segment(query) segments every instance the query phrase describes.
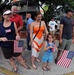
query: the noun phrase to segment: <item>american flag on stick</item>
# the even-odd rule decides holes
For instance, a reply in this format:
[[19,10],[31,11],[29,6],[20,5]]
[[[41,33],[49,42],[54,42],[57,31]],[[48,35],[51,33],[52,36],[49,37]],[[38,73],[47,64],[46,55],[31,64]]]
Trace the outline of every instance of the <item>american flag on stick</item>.
[[63,67],[68,68],[72,60],[74,53],[73,51],[69,51],[65,50],[64,51],[62,55],[59,60],[58,59],[57,65],[59,65]]
[[14,40],[14,53],[22,53],[23,49],[24,41],[22,40]]

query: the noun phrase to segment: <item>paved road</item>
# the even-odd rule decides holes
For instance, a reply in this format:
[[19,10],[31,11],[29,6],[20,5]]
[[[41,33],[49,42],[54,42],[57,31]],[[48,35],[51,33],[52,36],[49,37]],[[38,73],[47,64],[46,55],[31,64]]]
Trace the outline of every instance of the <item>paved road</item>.
[[[43,71],[41,67],[42,65],[42,63],[40,63],[36,62],[36,64],[38,68],[37,70],[33,69],[31,65],[31,51],[25,50],[24,50],[22,54],[23,58],[27,60],[27,64],[32,68],[29,70],[28,70],[24,68],[16,61],[15,61],[17,64],[19,72],[19,74],[24,75],[62,75],[70,72],[74,72],[74,57],[73,59],[69,67],[68,69],[67,67],[67,69],[59,66],[54,63],[55,62],[50,63],[50,66],[51,70],[49,71]],[[11,71],[12,71],[12,67],[9,62],[8,60],[4,59],[3,55],[2,54],[0,49],[0,66],[1,66]],[[74,51],[74,46],[72,43],[70,50]],[[41,60],[41,57],[43,53],[43,52],[42,50],[39,57]],[[24,48],[26,48],[26,38],[25,40],[25,44]],[[57,52],[54,53],[54,59],[55,57]],[[4,74],[0,72],[0,75],[6,75]],[[58,41],[56,41],[57,45],[58,47]]]

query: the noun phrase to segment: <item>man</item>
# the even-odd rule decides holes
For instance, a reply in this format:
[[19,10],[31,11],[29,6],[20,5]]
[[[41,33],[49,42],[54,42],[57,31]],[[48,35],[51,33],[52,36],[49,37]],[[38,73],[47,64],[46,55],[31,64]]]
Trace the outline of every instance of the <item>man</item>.
[[18,33],[21,29],[22,31],[23,26],[23,22],[22,18],[18,13],[17,15],[18,9],[18,7],[16,6],[12,6],[11,11],[12,11],[12,15],[10,19],[11,21],[16,23],[18,31]]
[[56,25],[58,25],[54,20],[54,18],[52,18],[48,25],[49,25],[49,31],[54,34],[55,34],[56,29],[55,28]]
[[32,17],[31,19],[31,14],[29,13],[27,14],[26,15],[26,20],[27,18],[26,27],[28,33],[27,40],[27,50],[31,50],[31,45],[29,44],[30,42],[30,26],[33,21]]
[[59,57],[62,52],[62,50],[69,50],[70,49],[71,41],[74,42],[74,36],[72,41],[72,32],[74,32],[73,30],[73,26],[72,22],[73,24],[71,16],[72,18],[73,15],[73,11],[69,9],[67,9],[66,12],[66,16],[61,18],[60,25],[60,34],[59,47],[57,48],[59,48],[56,59],[55,58],[55,63],[56,63]]

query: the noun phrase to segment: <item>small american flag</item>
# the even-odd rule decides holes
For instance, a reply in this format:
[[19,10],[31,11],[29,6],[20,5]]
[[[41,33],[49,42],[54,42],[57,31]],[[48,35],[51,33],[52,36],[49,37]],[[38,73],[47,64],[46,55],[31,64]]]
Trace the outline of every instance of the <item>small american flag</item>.
[[14,53],[21,53],[23,50],[24,41],[22,40],[14,40]]
[[63,67],[68,68],[72,60],[74,53],[74,52],[65,50],[64,51],[62,55],[59,60],[58,59],[57,65],[59,65]]

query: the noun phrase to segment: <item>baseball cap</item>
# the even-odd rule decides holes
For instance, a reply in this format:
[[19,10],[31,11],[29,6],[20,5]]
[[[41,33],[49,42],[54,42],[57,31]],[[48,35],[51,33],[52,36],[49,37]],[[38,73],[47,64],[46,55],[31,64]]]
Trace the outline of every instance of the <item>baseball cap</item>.
[[70,9],[66,9],[65,11],[66,13],[71,12],[73,13],[74,11]]
[[11,14],[11,12],[12,11],[8,10],[4,12],[3,15]]

